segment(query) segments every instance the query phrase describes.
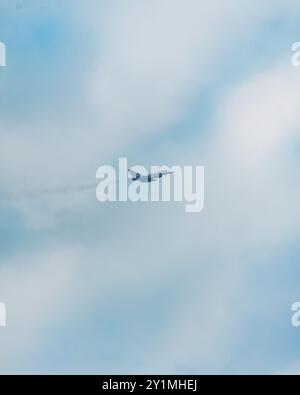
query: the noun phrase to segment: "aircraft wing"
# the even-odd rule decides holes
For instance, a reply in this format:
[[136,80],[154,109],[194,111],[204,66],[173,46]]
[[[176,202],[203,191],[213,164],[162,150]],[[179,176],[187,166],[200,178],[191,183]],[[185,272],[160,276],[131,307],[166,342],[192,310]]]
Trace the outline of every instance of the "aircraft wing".
[[163,170],[161,171],[156,173],[152,173],[151,176],[151,178],[160,178],[165,175],[172,174],[173,172],[171,171]]

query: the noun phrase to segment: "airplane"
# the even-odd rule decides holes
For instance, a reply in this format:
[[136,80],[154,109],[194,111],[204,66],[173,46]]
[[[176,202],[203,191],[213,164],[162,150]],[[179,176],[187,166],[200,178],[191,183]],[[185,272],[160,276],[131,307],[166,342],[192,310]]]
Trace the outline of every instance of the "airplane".
[[141,175],[141,174],[136,172],[131,169],[127,169],[130,174],[132,178],[131,179],[132,181],[136,181],[138,180],[143,183],[152,182],[156,181],[166,175],[175,173],[172,171],[163,170],[161,171],[156,173],[152,173],[147,175]]

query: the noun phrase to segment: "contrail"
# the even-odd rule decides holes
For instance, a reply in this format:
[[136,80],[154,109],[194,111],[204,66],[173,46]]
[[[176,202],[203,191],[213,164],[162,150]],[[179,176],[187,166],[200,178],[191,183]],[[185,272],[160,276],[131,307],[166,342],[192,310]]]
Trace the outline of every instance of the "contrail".
[[96,188],[97,184],[95,183],[86,183],[88,184],[83,184],[71,186],[60,186],[49,188],[38,189],[24,190],[18,192],[12,193],[0,193],[0,200],[9,200],[32,199],[36,199],[49,196],[62,195],[75,192],[81,192],[89,190]]
[[[75,185],[61,186],[39,189],[25,190],[13,193],[0,194],[0,200],[10,200],[31,199],[37,199],[50,196],[56,196],[63,195],[67,194],[84,192],[89,190],[96,189],[98,182],[88,183]],[[117,182],[117,184],[127,181],[125,180],[121,180]],[[113,182],[107,185],[115,184]]]

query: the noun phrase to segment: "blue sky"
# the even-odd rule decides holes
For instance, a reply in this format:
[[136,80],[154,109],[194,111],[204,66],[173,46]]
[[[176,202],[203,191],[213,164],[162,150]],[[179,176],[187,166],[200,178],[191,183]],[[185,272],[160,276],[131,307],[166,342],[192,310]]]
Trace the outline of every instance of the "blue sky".
[[[17,2],[0,0],[0,40],[7,45],[7,67],[0,70],[0,301],[7,304],[7,328],[0,328],[0,372],[20,373],[256,373],[299,372],[300,356],[297,347],[300,331],[290,324],[292,304],[300,298],[299,275],[299,174],[299,136],[300,70],[291,66],[291,44],[299,40],[300,7],[296,0],[259,2],[230,0],[196,1],[167,0],[153,1],[51,1],[24,0],[16,7]],[[199,214],[186,215],[181,204],[99,204],[93,191],[30,199],[12,200],[10,195],[28,189],[41,189],[61,185],[75,185],[93,181],[98,165],[117,163],[118,157],[127,157],[131,165],[190,164],[205,165],[205,210]]]

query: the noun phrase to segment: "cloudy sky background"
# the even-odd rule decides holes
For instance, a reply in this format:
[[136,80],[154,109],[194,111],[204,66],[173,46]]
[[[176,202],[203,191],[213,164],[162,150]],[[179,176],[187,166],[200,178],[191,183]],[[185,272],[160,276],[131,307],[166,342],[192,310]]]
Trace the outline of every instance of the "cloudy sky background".
[[[291,66],[291,44],[300,40],[300,3],[296,0],[243,0],[186,0],[86,0],[0,0],[0,40],[7,45],[7,67],[0,70],[0,301],[7,305],[7,328],[0,328],[0,372],[16,373],[280,373],[300,371],[300,330],[291,326],[291,305],[300,299],[299,273],[300,169],[300,69]],[[119,157],[127,157],[130,165],[205,165],[205,210],[199,214],[185,214],[184,203],[97,203],[94,190],[32,199],[22,198],[22,191],[94,182],[97,166],[104,164],[116,165]]]

